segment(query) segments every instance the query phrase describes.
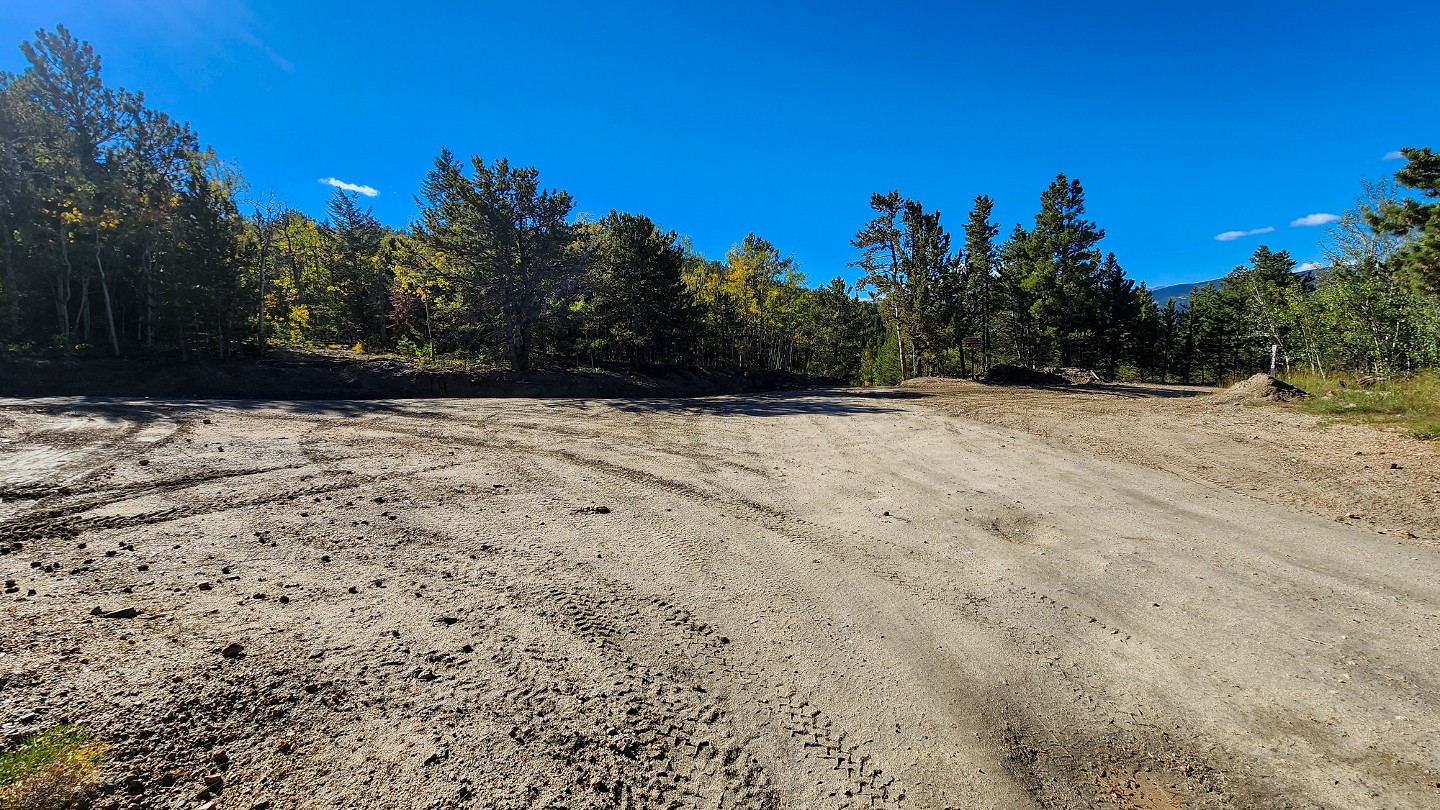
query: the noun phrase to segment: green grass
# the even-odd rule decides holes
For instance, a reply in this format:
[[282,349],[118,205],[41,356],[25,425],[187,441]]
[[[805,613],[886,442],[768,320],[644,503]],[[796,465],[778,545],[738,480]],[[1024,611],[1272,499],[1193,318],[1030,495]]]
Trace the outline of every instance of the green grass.
[[1285,377],[1286,381],[1305,390],[1311,396],[1293,405],[1300,410],[1332,420],[1375,424],[1397,429],[1415,438],[1426,440],[1440,440],[1440,370],[1429,370],[1407,378],[1380,381],[1364,386],[1355,377],[1343,376],[1322,377],[1303,373],[1293,373]]
[[72,726],[61,726],[25,738],[12,750],[0,753],[0,810],[25,808],[35,810],[69,807],[92,782],[96,767],[105,757],[107,747],[83,729]]

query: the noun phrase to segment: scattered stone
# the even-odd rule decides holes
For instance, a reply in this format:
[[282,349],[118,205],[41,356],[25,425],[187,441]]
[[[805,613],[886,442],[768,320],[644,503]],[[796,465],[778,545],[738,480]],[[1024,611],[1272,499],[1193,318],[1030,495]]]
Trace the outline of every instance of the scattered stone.
[[241,657],[244,651],[244,647],[240,644],[236,642],[232,642],[219,651],[223,658],[237,658]]
[[229,762],[229,758],[227,753],[222,750],[213,752],[210,759],[218,766],[226,766]]
[[608,514],[612,511],[608,506],[596,504],[593,503],[586,507],[584,511],[596,514]]
[[111,611],[106,611],[97,606],[91,610],[91,615],[101,618],[110,619],[126,619],[135,618],[138,614],[138,610],[133,607],[126,607]]
[[150,462],[148,459],[141,459],[137,462],[139,466],[148,466]]

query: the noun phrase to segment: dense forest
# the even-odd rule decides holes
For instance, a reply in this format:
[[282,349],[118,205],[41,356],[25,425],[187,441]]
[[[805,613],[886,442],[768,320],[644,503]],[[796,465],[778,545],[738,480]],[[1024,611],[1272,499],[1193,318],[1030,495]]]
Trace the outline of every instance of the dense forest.
[[0,344],[6,352],[182,357],[256,355],[278,345],[355,347],[439,362],[451,358],[512,368],[674,365],[715,369],[775,369],[871,384],[928,374],[967,374],[997,362],[1088,367],[1107,377],[1207,383],[1269,367],[1273,345],[1281,367],[1393,377],[1440,361],[1440,156],[1410,148],[1396,182],[1372,183],[1328,235],[1324,266],[1300,274],[1291,256],[1262,247],[1215,286],[1194,291],[1187,308],[1158,304],[1101,245],[1106,232],[1087,217],[1081,182],[1061,175],[1043,191],[1031,227],[1017,225],[1002,240],[990,197],[978,196],[959,233],[948,232],[940,213],[894,191],[872,196],[873,218],[853,238],[860,278],[812,287],[792,258],[761,236],[746,234],[720,259],[702,257],[680,236],[636,212],[578,218],[570,194],[543,186],[536,169],[441,151],[418,189],[419,217],[404,230],[384,226],[354,193],[337,190],[320,221],[269,196],[260,197],[185,124],[149,107],[143,94],[105,86],[95,50],[59,26],[20,46],[29,66],[20,74],[0,74]]

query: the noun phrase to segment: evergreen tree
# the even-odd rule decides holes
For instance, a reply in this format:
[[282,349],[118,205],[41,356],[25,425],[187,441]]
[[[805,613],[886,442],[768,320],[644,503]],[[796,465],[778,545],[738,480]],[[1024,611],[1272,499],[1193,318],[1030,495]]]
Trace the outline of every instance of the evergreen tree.
[[990,220],[995,205],[989,196],[981,195],[976,197],[965,227],[965,240],[963,258],[968,284],[969,295],[965,310],[967,321],[961,331],[962,339],[978,329],[981,340],[981,357],[977,361],[988,367],[991,363],[992,344],[991,327],[994,316],[997,255],[994,241],[999,231],[998,226]]
[[[331,242],[334,257],[330,274],[332,283],[338,286],[347,305],[344,320],[349,326],[347,337],[358,341],[374,340],[381,344],[387,344],[386,318],[391,309],[388,297],[392,275],[380,260],[384,229],[369,208],[361,208],[356,194],[337,189],[326,205],[330,218],[322,230]],[[285,226],[282,220],[276,241],[278,246]]]
[[473,177],[467,177],[451,152],[443,150],[423,183],[421,221],[415,235],[436,257],[436,268],[462,290],[473,318],[486,334],[489,347],[503,355],[513,370],[530,369],[535,330],[553,309],[572,300],[583,275],[585,256],[576,246],[575,231],[567,218],[574,204],[568,192],[541,189],[534,167],[512,168],[504,158],[490,165],[478,157],[471,158]]
[[1410,237],[1395,259],[1416,279],[1418,284],[1433,292],[1440,292],[1440,154],[1435,154],[1428,148],[1405,148],[1400,151],[1408,162],[1396,173],[1396,180],[1403,186],[1420,192],[1422,200],[1408,199],[1387,204],[1382,210],[1369,215],[1371,223],[1380,231]]
[[599,223],[584,305],[595,328],[597,345],[635,365],[680,357],[685,354],[686,325],[693,319],[692,308],[684,283],[685,252],[677,234],[659,230],[647,216],[612,212]]

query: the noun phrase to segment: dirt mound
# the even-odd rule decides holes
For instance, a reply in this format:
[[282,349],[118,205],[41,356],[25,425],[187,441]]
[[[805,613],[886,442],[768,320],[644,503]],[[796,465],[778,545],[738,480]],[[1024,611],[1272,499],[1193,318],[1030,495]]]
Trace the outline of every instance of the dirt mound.
[[1272,401],[1290,401],[1304,398],[1307,394],[1302,389],[1284,382],[1264,373],[1258,373],[1232,386],[1224,392],[1214,396],[1211,401],[1226,404],[1241,404],[1249,402]]
[[1045,367],[1041,371],[1062,377],[1071,385],[1082,385],[1102,382],[1101,378],[1092,370],[1083,368],[1071,367]]
[[1067,386],[1073,383],[1068,377],[1048,369],[1035,369],[1005,364],[998,364],[991,367],[977,378],[979,382],[995,385],[1050,386]]

